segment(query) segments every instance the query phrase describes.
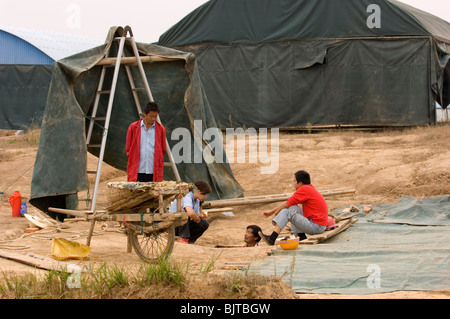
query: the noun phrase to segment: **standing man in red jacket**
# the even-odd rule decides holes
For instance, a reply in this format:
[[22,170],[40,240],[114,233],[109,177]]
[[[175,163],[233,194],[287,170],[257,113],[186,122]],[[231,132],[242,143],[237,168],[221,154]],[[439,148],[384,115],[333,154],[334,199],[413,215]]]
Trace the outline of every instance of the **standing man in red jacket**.
[[300,240],[308,239],[305,234],[319,234],[324,232],[327,226],[328,212],[328,208],[324,196],[311,185],[310,176],[306,171],[301,170],[296,172],[294,176],[294,186],[296,191],[288,200],[277,207],[271,210],[263,212],[263,217],[268,217],[275,214],[275,218],[271,221],[275,227],[271,235],[265,235],[260,232],[261,238],[270,245],[274,245],[276,239],[288,222],[291,222],[291,232],[297,235]]
[[166,134],[164,126],[156,121],[159,114],[159,106],[154,102],[149,102],[144,111],[144,117],[133,123],[128,128],[126,140],[126,153],[128,157],[127,172],[127,180],[130,182],[161,182],[163,179],[163,174],[164,156],[166,152]]

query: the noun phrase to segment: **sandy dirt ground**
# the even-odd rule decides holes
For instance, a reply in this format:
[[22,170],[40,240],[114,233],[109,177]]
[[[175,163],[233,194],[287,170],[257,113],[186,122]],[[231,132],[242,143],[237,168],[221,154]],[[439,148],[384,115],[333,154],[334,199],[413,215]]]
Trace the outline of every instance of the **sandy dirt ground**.
[[[261,167],[268,165],[260,162],[231,164],[236,178],[245,190],[245,196],[281,194],[293,192],[292,180],[294,171],[304,169],[311,174],[313,186],[322,191],[341,189],[354,189],[356,193],[326,197],[330,212],[337,208],[351,205],[389,203],[396,202],[403,195],[422,197],[450,194],[450,126],[415,128],[374,132],[360,131],[336,131],[305,134],[280,132],[279,149],[279,168],[276,174],[261,175]],[[33,233],[25,233],[29,223],[25,218],[12,217],[11,210],[8,200],[14,191],[20,191],[23,201],[28,201],[39,132],[35,131],[18,137],[12,132],[1,132],[0,137],[0,192],[0,245],[0,249],[22,254],[32,253],[51,257],[51,236],[65,237],[84,244],[90,223],[84,221],[66,222],[59,228],[52,227]],[[171,258],[175,262],[188,263],[191,272],[198,271],[213,261],[215,269],[209,274],[210,278],[223,276],[235,267],[232,263],[244,263],[265,258],[273,248],[261,243],[257,248],[243,248],[246,225],[257,224],[268,233],[272,228],[270,220],[262,217],[262,210],[273,208],[275,204],[258,204],[234,207],[232,217],[217,213],[210,213],[210,227],[194,246],[176,242]],[[119,224],[114,222],[102,223],[97,222],[91,244],[90,263],[99,264],[103,263],[132,266],[142,262],[134,252],[127,253],[126,237],[119,229]],[[260,286],[258,298],[272,298],[275,292],[278,297],[287,298],[450,298],[450,291],[400,291],[389,293],[359,296],[320,294],[293,294],[289,287],[281,284],[274,286],[269,284]],[[106,182],[111,181],[126,181],[125,173],[104,164],[97,208],[108,203]],[[14,273],[39,271],[27,265],[0,257],[0,270]],[[41,214],[36,208],[28,204],[28,214]],[[96,159],[89,156],[89,165],[95,165]],[[207,298],[214,298],[214,294],[203,294]],[[80,203],[80,209],[84,208],[85,203]],[[223,249],[216,246],[228,246]]]

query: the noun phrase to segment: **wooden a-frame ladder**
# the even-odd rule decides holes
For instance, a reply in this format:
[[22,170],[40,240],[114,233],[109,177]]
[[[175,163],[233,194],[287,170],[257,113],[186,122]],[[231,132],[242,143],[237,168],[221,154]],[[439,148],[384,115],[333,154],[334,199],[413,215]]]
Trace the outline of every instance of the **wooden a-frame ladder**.
[[[125,68],[138,114],[141,116],[142,112],[137,91],[144,91],[147,93],[148,101],[154,101],[145,73],[142,63],[142,57],[140,57],[132,31],[130,27],[126,26],[123,30],[123,34],[119,37],[115,37],[113,41],[119,41],[117,56],[115,57],[110,56],[112,45],[108,50],[104,58],[96,65],[101,65],[102,69],[93,107],[90,117],[89,125],[86,137],[86,143],[88,148],[100,148],[97,167],[96,171],[87,171],[88,174],[95,174],[95,179],[92,198],[90,208],[90,213],[95,211],[99,185],[102,165],[104,156],[114,98],[120,68],[122,64]],[[91,144],[91,139],[95,121],[102,121],[105,125],[100,125],[103,129],[101,144]],[[98,117],[97,114],[100,97],[105,94],[109,94],[109,98],[105,117]],[[144,86],[143,88],[136,88],[132,75],[130,66],[137,66],[142,79]],[[163,165],[167,166],[170,165],[173,169],[176,180],[181,181],[180,177],[171,152],[168,142],[166,137],[167,153],[170,162]],[[110,67],[114,67],[111,89],[104,89],[103,86],[105,78],[106,69]],[[130,57],[125,56],[124,47],[127,39],[132,47],[134,56]],[[87,244],[89,247],[95,223],[92,219],[87,239]],[[161,123],[160,119],[158,114],[157,122]]]

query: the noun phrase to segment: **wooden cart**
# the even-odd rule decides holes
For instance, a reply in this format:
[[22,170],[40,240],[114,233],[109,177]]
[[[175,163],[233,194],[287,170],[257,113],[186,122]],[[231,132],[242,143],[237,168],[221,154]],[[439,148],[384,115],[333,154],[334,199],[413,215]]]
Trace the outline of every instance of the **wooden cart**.
[[174,214],[168,212],[169,206],[174,199],[183,197],[194,188],[194,184],[177,182],[144,183],[138,182],[109,182],[108,186],[109,190],[109,204],[106,210],[87,211],[69,210],[49,207],[50,211],[67,214],[73,216],[82,217],[91,222],[91,228],[87,242],[89,243],[95,221],[116,221],[122,223],[125,228],[128,241],[127,249],[129,253],[133,249],[141,259],[147,262],[152,262],[163,256],[169,256],[172,251],[175,239],[175,227],[186,224],[189,215],[181,208],[181,200],[177,200],[177,210]]

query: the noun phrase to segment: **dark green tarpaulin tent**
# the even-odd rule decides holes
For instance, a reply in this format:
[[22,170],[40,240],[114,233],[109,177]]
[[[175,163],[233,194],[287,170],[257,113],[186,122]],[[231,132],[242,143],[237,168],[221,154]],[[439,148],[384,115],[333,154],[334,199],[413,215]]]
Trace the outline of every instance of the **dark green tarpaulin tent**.
[[[50,215],[55,215],[47,211],[48,207],[77,209],[77,193],[88,188],[86,135],[88,115],[92,106],[99,81],[101,66],[95,66],[105,55],[110,46],[117,47],[117,42],[113,40],[114,36],[121,35],[124,30],[120,27],[112,27],[104,45],[80,53],[56,62],[54,67],[43,120],[41,134],[32,178],[30,203]],[[203,92],[194,55],[150,44],[137,43],[140,55],[172,59],[165,62],[144,63],[144,67],[155,102],[159,104],[161,109],[160,118],[166,129],[166,134],[171,147],[177,142],[170,138],[173,131],[178,128],[189,129],[193,138],[194,121],[201,121],[202,130],[216,127],[215,121]],[[120,70],[116,90],[104,158],[105,162],[119,169],[126,170],[127,158],[125,150],[126,134],[129,125],[139,118],[125,69]],[[203,160],[199,163],[178,163],[177,167],[182,181],[191,182],[198,180],[205,180],[212,186],[213,192],[207,199],[233,198],[243,195],[243,189],[234,178],[229,164],[216,162],[210,164]],[[91,141],[93,144],[100,143],[103,130],[97,126]],[[98,117],[106,113],[108,98],[100,101]],[[131,67],[137,87],[143,87],[137,68]],[[164,180],[176,180],[170,167],[164,169]],[[105,84],[112,81],[113,67],[106,74]],[[133,55],[130,44],[126,43],[125,48],[127,57]],[[204,147],[206,141],[201,140]]]
[[53,66],[51,65],[0,65],[0,129],[5,129],[9,130],[18,129],[26,129],[40,127],[47,97]]
[[194,53],[198,61],[201,78],[216,121],[223,127],[235,126],[258,127],[295,127],[309,125],[406,126],[436,124],[435,101],[446,108],[450,101],[450,23],[397,1],[379,0],[210,0],[192,12],[164,33],[157,44]]

